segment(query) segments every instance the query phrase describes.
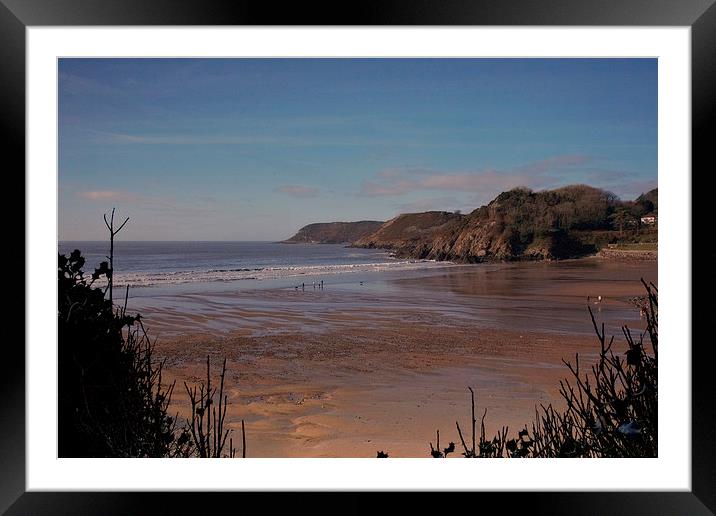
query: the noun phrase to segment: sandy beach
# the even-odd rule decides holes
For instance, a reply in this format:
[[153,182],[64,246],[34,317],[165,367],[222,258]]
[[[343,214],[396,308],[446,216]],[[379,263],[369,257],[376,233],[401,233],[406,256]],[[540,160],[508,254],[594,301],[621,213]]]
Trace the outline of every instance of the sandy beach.
[[274,285],[269,288],[242,290],[232,286],[219,291],[136,296],[129,307],[142,313],[151,335],[157,338],[156,355],[166,358],[165,379],[178,381],[171,412],[187,414],[187,398],[182,383],[197,384],[205,377],[205,361],[208,354],[215,372],[227,358],[228,421],[236,441],[240,436],[240,421],[246,422],[248,457],[375,457],[378,449],[395,457],[427,457],[437,429],[441,430],[441,443],[459,442],[454,421],[469,426],[469,386],[476,390],[478,414],[488,408],[485,424],[489,434],[505,424],[515,433],[534,416],[535,404],[560,403],[557,383],[569,373],[561,361],[579,353],[585,364],[595,359],[598,347],[586,306],[591,306],[609,333],[618,335],[621,323],[635,329],[643,326],[631,298],[642,295],[639,278],[657,282],[657,262],[624,263],[591,258],[566,262],[477,265],[390,278],[383,275],[346,277],[320,288],[297,289],[292,285]]

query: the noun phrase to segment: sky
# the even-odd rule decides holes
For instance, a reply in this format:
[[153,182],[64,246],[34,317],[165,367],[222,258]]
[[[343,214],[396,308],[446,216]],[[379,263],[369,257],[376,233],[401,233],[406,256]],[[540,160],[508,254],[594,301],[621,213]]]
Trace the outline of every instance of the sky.
[[121,236],[125,240],[277,240],[287,238],[303,225],[318,222],[389,219],[401,213],[434,210],[470,212],[509,188],[523,186],[538,190],[579,183],[605,188],[627,201],[657,186],[657,59],[74,59],[59,59],[59,144],[58,191],[60,240],[106,240],[102,214],[116,208],[118,218],[131,217]]

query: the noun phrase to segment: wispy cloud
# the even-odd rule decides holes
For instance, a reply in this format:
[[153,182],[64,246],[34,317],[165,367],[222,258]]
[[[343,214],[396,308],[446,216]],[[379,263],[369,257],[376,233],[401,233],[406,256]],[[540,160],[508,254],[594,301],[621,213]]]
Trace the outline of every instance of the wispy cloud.
[[181,134],[164,134],[152,135],[132,134],[104,131],[92,130],[88,132],[96,134],[100,143],[113,144],[124,144],[129,145],[133,144],[142,145],[233,145],[256,144],[267,144],[286,143],[286,140],[279,138],[267,136],[250,136],[215,134],[211,135]]
[[318,188],[304,185],[280,185],[273,190],[293,197],[304,198],[308,198],[315,197],[319,194],[320,190]]
[[421,190],[429,190],[474,192],[502,190],[522,186],[537,188],[549,187],[561,179],[560,173],[592,162],[595,158],[579,155],[566,155],[553,157],[506,169],[481,169],[469,171],[445,172],[426,169],[393,169],[381,171],[374,179],[363,183],[360,194],[367,196],[395,196]]
[[97,191],[82,191],[77,193],[78,196],[86,200],[106,202],[126,202],[128,203],[135,202],[139,199],[137,195],[128,192],[104,190],[99,190]]
[[102,203],[112,206],[116,205],[127,206],[134,210],[139,210],[159,216],[174,216],[178,215],[197,216],[208,214],[216,211],[213,207],[214,202],[209,200],[205,197],[197,197],[191,200],[179,200],[172,197],[144,195],[126,191],[104,190],[77,191],[76,196],[86,200],[98,203]]
[[223,133],[203,134],[190,133],[138,134],[90,129],[83,130],[93,135],[92,141],[96,143],[114,145],[278,145],[288,147],[357,147],[390,148],[398,147],[405,148],[444,148],[475,147],[475,142],[445,142],[427,141],[422,138],[368,137],[355,135],[343,136],[328,136],[321,134],[295,136],[290,129],[274,134],[258,134],[254,131],[250,131],[251,134],[227,134]]
[[65,93],[71,95],[116,95],[121,93],[120,89],[104,84],[92,79],[71,74],[64,72],[59,72],[58,79],[59,88]]

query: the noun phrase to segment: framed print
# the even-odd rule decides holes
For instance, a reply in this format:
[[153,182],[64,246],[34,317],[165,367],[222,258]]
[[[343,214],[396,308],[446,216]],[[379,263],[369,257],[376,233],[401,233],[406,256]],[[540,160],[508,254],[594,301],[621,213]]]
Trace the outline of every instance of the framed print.
[[[705,131],[713,115],[716,8],[709,2],[593,6],[576,2],[505,3],[363,4],[350,16],[309,8],[272,12],[253,3],[155,6],[2,0],[3,109],[9,147],[26,173],[25,351],[8,350],[7,418],[0,447],[3,462],[2,507],[10,514],[132,511],[151,500],[181,510],[190,502],[176,491],[224,491],[230,501],[248,491],[471,491],[467,496],[510,497],[523,508],[543,513],[565,512],[710,513],[714,510],[713,404],[706,370],[714,355],[694,331],[708,318],[706,254],[694,253],[692,243],[708,232],[703,188],[693,188],[711,154]],[[368,510],[374,499],[353,495],[351,508]]]

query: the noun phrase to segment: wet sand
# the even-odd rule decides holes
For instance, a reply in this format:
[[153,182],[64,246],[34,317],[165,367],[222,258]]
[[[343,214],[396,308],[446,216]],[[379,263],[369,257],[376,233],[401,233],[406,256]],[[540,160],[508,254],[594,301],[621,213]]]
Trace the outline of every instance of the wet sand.
[[536,403],[560,403],[557,383],[569,373],[560,360],[578,354],[587,363],[595,359],[598,346],[587,310],[587,297],[603,296],[602,303],[589,302],[599,320],[607,323],[608,332],[618,334],[619,326],[642,327],[639,314],[629,298],[642,295],[639,277],[656,282],[656,262],[626,263],[588,259],[569,262],[460,267],[403,277],[351,279],[320,289],[295,290],[292,286],[132,298],[130,306],[143,314],[152,337],[158,337],[156,354],[167,358],[166,377],[178,383],[171,410],[185,415],[187,404],[182,382],[196,384],[205,377],[205,356],[210,355],[215,372],[226,357],[229,404],[228,423],[240,441],[240,420],[245,419],[249,457],[373,457],[381,449],[396,457],[426,457],[436,429],[441,429],[441,444],[458,440],[455,421],[465,428],[470,424],[469,386],[475,388],[479,415],[487,407],[486,427],[489,433],[506,424],[515,432],[532,419]]

